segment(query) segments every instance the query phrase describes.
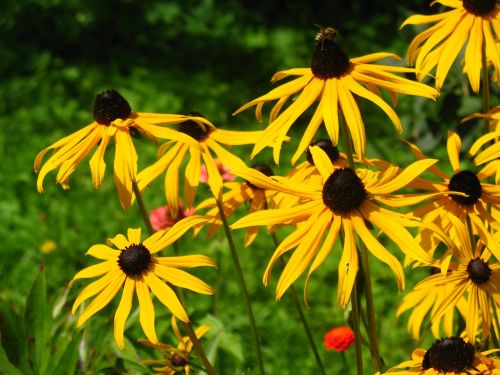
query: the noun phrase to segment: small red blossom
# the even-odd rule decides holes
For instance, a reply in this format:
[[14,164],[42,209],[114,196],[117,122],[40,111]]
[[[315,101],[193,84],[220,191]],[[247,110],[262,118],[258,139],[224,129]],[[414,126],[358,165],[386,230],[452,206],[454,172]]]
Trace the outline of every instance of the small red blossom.
[[158,231],[167,229],[173,226],[177,222],[182,219],[191,215],[195,213],[195,208],[183,209],[180,205],[178,212],[178,217],[172,218],[169,207],[167,206],[162,206],[152,210],[150,216],[150,221],[153,228]]
[[[236,176],[228,172],[230,169],[229,167],[225,166],[217,159],[214,159],[215,163],[221,176],[223,181],[231,181],[235,180]],[[208,183],[208,173],[205,165],[203,164],[201,168],[200,181],[204,183]]]
[[329,350],[334,350],[340,352],[347,350],[350,346],[355,340],[354,332],[349,327],[344,326],[340,327],[336,327],[327,332],[325,335],[324,343],[328,351]]

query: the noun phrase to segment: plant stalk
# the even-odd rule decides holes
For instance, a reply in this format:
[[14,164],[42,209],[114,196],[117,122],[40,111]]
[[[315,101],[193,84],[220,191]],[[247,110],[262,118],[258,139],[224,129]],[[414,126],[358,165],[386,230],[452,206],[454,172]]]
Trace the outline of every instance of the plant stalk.
[[240,264],[238,255],[234,243],[227,220],[224,213],[223,207],[220,201],[216,199],[220,217],[224,228],[225,233],[230,249],[233,262],[240,286],[244,299],[251,328],[253,344],[257,359],[260,375],[264,375],[265,374],[261,350],[254,315],[242,269]]

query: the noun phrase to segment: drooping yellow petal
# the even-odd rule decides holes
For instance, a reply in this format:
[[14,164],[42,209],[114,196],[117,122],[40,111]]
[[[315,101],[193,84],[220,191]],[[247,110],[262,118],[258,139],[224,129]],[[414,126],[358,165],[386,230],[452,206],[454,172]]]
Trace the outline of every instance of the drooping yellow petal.
[[95,189],[99,188],[102,184],[105,172],[106,164],[104,160],[104,157],[110,138],[107,134],[107,132],[103,132],[103,134],[98,147],[96,151],[93,155],[89,162],[92,178],[92,182]]
[[114,164],[114,172],[115,182],[118,192],[120,201],[123,208],[127,208],[131,205],[133,191],[132,190],[132,182],[136,181],[137,169],[137,163],[138,157],[130,135],[129,135],[128,131],[117,130],[115,137],[116,146]]
[[115,340],[118,346],[122,350],[124,350],[124,333],[125,323],[131,310],[134,291],[135,285],[135,281],[131,278],[127,278],[125,281],[124,290],[123,288],[122,297],[120,303],[116,311],[114,319],[114,334]]
[[323,116],[327,132],[333,144],[336,145],[338,144],[339,134],[339,115],[338,111],[339,101],[339,81],[337,78],[333,78],[326,81],[323,98],[324,99],[323,108]]
[[479,93],[481,78],[482,55],[483,35],[483,21],[482,17],[474,17],[468,37],[468,42],[465,50],[464,69],[469,79],[472,88],[475,93]]
[[343,218],[342,223],[345,237],[344,238],[344,244],[342,254],[338,268],[338,275],[339,279],[338,286],[338,297],[339,305],[343,308],[346,306],[350,299],[351,293],[355,282],[359,264],[354,236],[354,230],[350,219]]
[[[113,298],[117,293],[122,286],[127,276],[122,272],[113,272],[111,277],[107,285],[93,300],[85,309],[79,317],[77,321],[77,327],[80,327],[86,320],[106,306]],[[73,309],[76,310],[76,300]]]
[[185,204],[186,208],[192,208],[196,192],[199,184],[201,171],[201,152],[194,148],[190,148],[190,158],[185,170],[184,188],[185,196]]
[[347,85],[346,85],[341,78],[339,81],[339,90],[338,88],[340,105],[351,137],[352,138],[354,147],[356,154],[361,156],[365,155],[366,138],[364,126],[358,106]]
[[150,272],[145,275],[145,279],[147,283],[151,288],[154,293],[160,301],[168,310],[172,312],[175,317],[186,323],[189,322],[189,318],[184,308],[180,302],[178,298],[171,288],[159,279],[153,272]]
[[169,283],[181,288],[191,290],[197,293],[209,295],[213,294],[215,292],[213,288],[198,278],[184,271],[180,270],[176,268],[170,267],[160,264],[156,264],[153,271],[156,275],[160,277]]
[[222,192],[222,178],[218,170],[217,165],[210,152],[203,152],[202,155],[205,165],[207,169],[208,179],[208,184],[215,198],[220,201]]
[[[158,341],[155,329],[155,312],[153,303],[150,295],[150,291],[148,285],[150,285],[149,281],[152,274],[152,272],[147,272],[139,279],[135,280],[135,288],[138,299],[139,305],[140,323],[143,330],[145,334],[149,341],[153,343],[158,343]],[[163,296],[157,295],[157,296],[160,301]]]

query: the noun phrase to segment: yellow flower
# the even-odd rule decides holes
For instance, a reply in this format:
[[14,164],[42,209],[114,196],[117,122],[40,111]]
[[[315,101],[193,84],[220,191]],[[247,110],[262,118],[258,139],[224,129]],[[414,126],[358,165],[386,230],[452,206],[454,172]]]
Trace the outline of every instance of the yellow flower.
[[[483,47],[487,58],[495,68],[494,80],[499,83],[500,75],[500,54],[496,44],[500,31],[500,18],[499,14],[500,6],[495,0],[463,0],[436,0],[431,3],[437,3],[454,9],[437,15],[415,15],[408,18],[401,27],[411,24],[418,25],[437,23],[414,38],[409,47],[408,57],[411,64],[415,64],[418,79],[421,80],[436,66],[435,80],[436,88],[440,90],[451,66],[465,45],[464,69],[474,92],[478,92],[480,88]],[[489,85],[488,81],[483,83]]]
[[330,159],[318,146],[310,148],[314,162],[321,175],[321,182],[303,184],[275,176],[271,179],[252,169],[240,170],[233,170],[233,173],[250,181],[255,185],[266,189],[275,190],[303,198],[296,207],[272,209],[249,214],[233,224],[232,229],[260,225],[276,225],[287,224],[296,225],[296,229],[281,242],[272,257],[264,274],[264,282],[267,286],[273,265],[279,257],[295,248],[278,282],[276,295],[279,300],[290,285],[297,279],[312,262],[307,277],[306,286],[311,275],[324,261],[331,251],[340,231],[344,233],[344,247],[339,264],[339,303],[343,308],[348,303],[358,268],[358,257],[354,233],[358,234],[360,239],[374,256],[388,265],[394,273],[400,290],[404,289],[404,276],[402,268],[397,258],[388,251],[370,231],[370,225],[376,227],[398,245],[403,252],[412,258],[428,264],[432,259],[416,242],[405,227],[418,225],[417,220],[411,220],[406,216],[383,208],[376,204],[378,200],[405,186],[413,179],[436,162],[436,160],[428,160],[416,162],[402,171],[398,168],[390,168],[383,173],[374,173],[366,169],[334,168]]
[[[364,124],[357,102],[357,97],[362,97],[374,103],[386,113],[398,131],[402,131],[401,121],[393,109],[381,97],[380,89],[387,90],[396,104],[396,93],[421,96],[434,99],[437,95],[437,90],[422,84],[401,77],[393,73],[411,73],[416,71],[411,68],[371,64],[374,61],[389,57],[398,58],[396,55],[388,53],[377,53],[350,59],[332,38],[320,38],[314,51],[310,68],[298,68],[278,72],[272,78],[273,83],[291,76],[299,76],[243,106],[234,113],[234,115],[256,104],[256,115],[259,121],[262,119],[262,108],[264,103],[277,100],[270,114],[269,124],[255,145],[252,154],[252,158],[273,141],[274,159],[278,164],[281,146],[290,128],[298,118],[302,114],[318,99],[319,103],[303,135],[299,145],[292,159],[292,165],[308,147],[323,121],[330,138],[335,145],[338,143],[339,131],[339,117],[343,115],[354,143],[355,152],[360,158],[364,158],[366,140]],[[293,95],[298,95],[286,109],[282,111],[286,103]]]
[[[500,207],[500,186],[486,183],[487,179],[497,171],[497,163],[489,163],[477,173],[467,169],[461,169],[460,162],[461,138],[455,133],[449,131],[447,145],[448,155],[454,175],[449,177],[435,165],[428,169],[441,180],[435,181],[420,179],[412,181],[411,186],[433,192],[427,197],[434,196],[432,201],[414,210],[413,215],[423,217],[425,221],[436,223],[445,233],[449,233],[453,225],[450,220],[451,214],[457,217],[463,222],[468,218],[471,223],[473,232],[477,233],[497,259],[500,259],[500,244],[494,241],[486,226],[492,226],[498,230],[500,226],[499,222],[487,211],[491,207],[496,208]],[[434,248],[431,237],[427,236],[428,232],[424,229],[420,234],[424,248],[429,249]],[[409,143],[412,151],[419,160],[426,157],[417,146]],[[449,194],[452,192],[458,192],[464,195]],[[426,194],[416,194],[426,199]]]
[[[474,114],[467,117],[462,121],[466,121],[473,118],[485,118],[489,120],[490,127],[491,131],[482,136],[474,142],[469,151],[470,156],[475,156],[474,161],[475,165],[479,165],[500,159],[500,141],[499,143],[500,135],[500,106],[496,106],[490,110],[487,114]],[[496,178],[498,183],[500,176],[499,172],[497,170]],[[485,147],[485,149],[480,152],[481,147]]]
[[461,337],[452,336],[438,340],[426,351],[423,349],[417,349],[413,351],[411,360],[402,363],[388,370],[385,374],[413,375],[417,374],[424,375],[486,375],[484,374],[493,375],[500,374],[500,360],[497,358],[488,358],[488,355],[498,350],[491,350],[478,353],[472,344],[464,341]]
[[190,158],[185,170],[184,189],[184,202],[186,207],[191,209],[200,180],[202,161],[205,165],[208,175],[208,183],[212,192],[216,198],[220,199],[223,181],[220,170],[211,152],[215,153],[218,162],[229,168],[237,167],[241,168],[246,166],[241,159],[224,148],[221,144],[231,146],[236,145],[253,144],[262,132],[231,131],[219,129],[213,126],[193,121],[187,121],[179,126],[178,131],[188,136],[189,142],[180,139],[163,144],[159,151],[159,157],[156,162],[139,173],[137,181],[140,191],[144,190],[155,178],[165,171],[165,196],[174,217],[179,206],[179,170],[189,151]]
[[187,313],[173,290],[168,284],[187,289],[203,294],[213,294],[214,290],[204,282],[179,268],[188,268],[205,266],[216,267],[215,263],[209,258],[203,255],[195,255],[171,257],[158,257],[153,255],[171,244],[193,226],[204,224],[207,220],[199,216],[191,216],[178,222],[167,231],[158,231],[141,243],[141,229],[128,229],[128,238],[121,234],[109,240],[110,245],[114,245],[116,249],[100,244],[92,246],[86,254],[102,260],[103,262],[86,268],[75,275],[71,282],[70,286],[78,279],[86,278],[103,277],[85,287],[75,301],[72,310],[73,315],[84,301],[92,297],[96,296],[80,315],[77,322],[78,328],[89,318],[107,305],[119,291],[123,288],[122,296],[114,317],[114,334],[117,345],[122,349],[124,348],[124,326],[131,309],[134,291],[137,295],[140,311],[140,323],[147,338],[154,343],[158,343],[155,328],[155,311],[150,294],[150,290],[155,294],[159,301],[179,319],[184,322],[189,322]]
[[[163,367],[157,367],[153,368],[157,375],[173,375],[177,373],[182,373],[189,375],[191,370],[189,363],[190,357],[190,353],[193,347],[191,340],[188,336],[182,337],[179,330],[175,317],[172,316],[171,322],[174,333],[178,341],[177,347],[161,343],[153,343],[148,340],[139,340],[140,343],[160,350],[165,358],[161,360],[147,360],[142,362],[145,364],[158,365]],[[210,328],[210,326],[205,324],[196,328],[194,332],[198,339],[202,337]]]
[[[201,123],[209,123],[205,119],[187,116],[168,114],[140,113],[133,112],[127,100],[114,90],[107,90],[97,95],[94,103],[93,114],[94,121],[90,124],[74,133],[65,137],[44,149],[35,158],[34,169],[38,173],[37,186],[39,193],[43,192],[43,181],[46,175],[52,170],[59,169],[56,180],[65,189],[69,188],[69,177],[76,169],[81,161],[97,146],[96,150],[90,160],[90,166],[93,186],[97,189],[101,186],[104,177],[106,165],[104,158],[105,153],[111,139],[115,141],[114,177],[121,204],[125,208],[130,207],[132,195],[132,182],[136,180],[138,156],[131,138],[142,134],[154,141],[158,138],[176,140],[191,143],[194,147],[197,143],[186,135],[161,125],[169,125],[176,124],[189,120],[195,120]],[[42,160],[47,153],[51,150],[55,151],[40,169]]]
[[[274,207],[273,198],[277,193],[273,191],[267,191],[258,187],[247,181],[245,182],[227,182],[224,186],[229,190],[222,195],[221,201],[225,217],[228,218],[240,207],[245,203],[249,203],[248,212],[257,212],[268,207]],[[214,198],[209,198],[196,207],[197,211],[209,209],[205,214],[206,218],[211,218],[210,223],[210,227],[208,231],[208,238],[218,231],[222,224],[217,203]],[[260,228],[258,225],[254,227],[248,227],[244,239],[244,246],[246,247],[250,245],[256,237]],[[269,166],[262,164],[251,167],[257,170],[268,176],[272,176],[274,174],[272,170]]]
[[[424,316],[429,309],[425,310],[420,303],[419,298],[420,292],[429,295],[440,294],[433,302],[431,298],[423,300],[424,305],[435,303],[430,313],[430,323],[437,324],[444,315],[449,314],[446,318],[449,325],[453,325],[453,310],[456,306],[460,310],[464,298],[466,297],[465,317],[467,336],[470,340],[474,340],[478,331],[478,326],[481,325],[483,340],[489,336],[491,325],[491,301],[494,301],[493,308],[500,307],[500,291],[498,287],[500,283],[500,262],[491,259],[492,254],[482,241],[471,243],[469,227],[457,218],[451,215],[450,220],[453,226],[453,237],[454,249],[450,249],[453,257],[448,266],[449,260],[433,263],[437,267],[442,268],[442,272],[428,277],[419,283],[407,297],[398,310],[398,314],[409,308],[415,308],[420,311],[415,311],[415,319],[420,322],[414,328],[417,333]],[[500,231],[491,237],[498,243],[500,239]]]
[[45,254],[48,254],[54,252],[57,248],[57,244],[52,240],[45,240],[40,246],[40,251]]

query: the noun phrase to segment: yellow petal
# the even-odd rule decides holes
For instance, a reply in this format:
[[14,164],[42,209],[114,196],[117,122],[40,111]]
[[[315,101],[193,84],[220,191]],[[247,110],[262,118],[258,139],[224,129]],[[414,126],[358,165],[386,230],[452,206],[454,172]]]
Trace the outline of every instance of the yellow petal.
[[124,289],[122,293],[122,297],[119,305],[116,311],[114,321],[114,334],[115,340],[118,346],[122,350],[124,350],[125,343],[124,342],[124,335],[125,323],[130,312],[132,305],[133,293],[134,295],[135,281],[128,277],[125,281]]
[[[158,341],[155,329],[155,312],[148,285],[150,285],[148,276],[153,274],[151,272],[147,272],[147,273],[143,275],[143,279],[139,279],[135,281],[136,293],[138,298],[140,310],[139,312],[140,316],[140,323],[143,330],[145,334],[149,341],[153,343],[158,343]],[[162,296],[156,296],[161,300]]]
[[115,140],[116,146],[114,164],[114,170],[115,184],[118,191],[121,204],[123,208],[127,208],[130,206],[132,198],[132,181],[136,181],[137,167],[137,154],[128,131],[122,131],[120,130],[116,132]]
[[206,266],[217,268],[216,263],[212,259],[207,256],[203,255],[186,255],[188,256],[166,257],[159,257],[155,258],[158,263],[169,267],[184,268],[192,268]]
[[338,286],[338,297],[339,305],[343,308],[346,306],[350,299],[359,265],[355,240],[354,239],[354,232],[351,221],[349,219],[343,218],[342,222],[344,233],[344,244],[342,254],[338,268],[338,275],[339,279]]
[[153,271],[155,274],[171,284],[181,288],[188,289],[197,293],[209,295],[213,294],[215,292],[213,288],[198,278],[184,271],[171,267],[165,266],[161,264],[156,264]]
[[120,255],[120,251],[111,248],[105,245],[99,244],[95,245],[94,245],[86,251],[86,255],[90,255],[96,258],[104,260],[117,260],[118,256]]
[[189,318],[184,308],[179,300],[177,296],[170,287],[163,282],[154,274],[154,273],[150,272],[145,275],[146,281],[162,304],[170,311],[175,315],[175,317],[186,323],[189,322]]

